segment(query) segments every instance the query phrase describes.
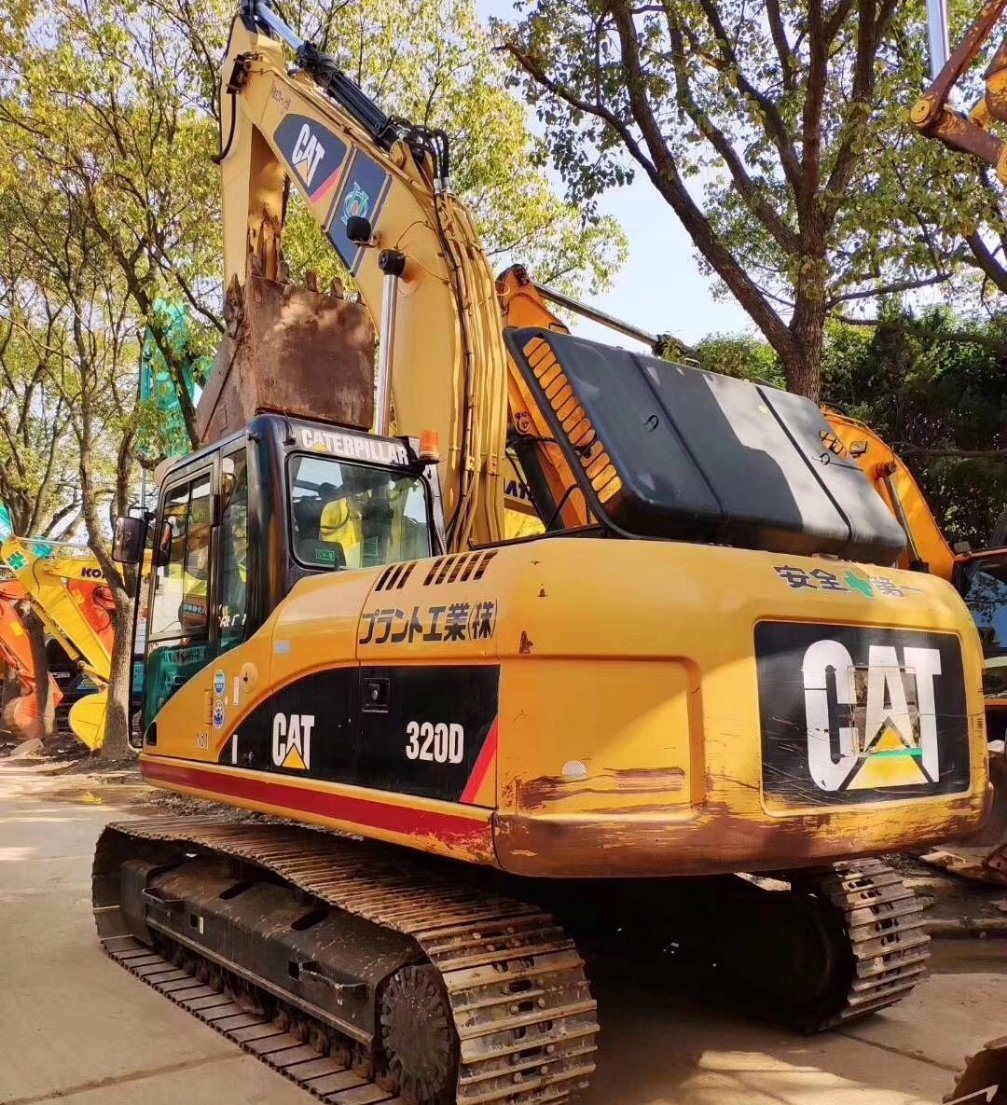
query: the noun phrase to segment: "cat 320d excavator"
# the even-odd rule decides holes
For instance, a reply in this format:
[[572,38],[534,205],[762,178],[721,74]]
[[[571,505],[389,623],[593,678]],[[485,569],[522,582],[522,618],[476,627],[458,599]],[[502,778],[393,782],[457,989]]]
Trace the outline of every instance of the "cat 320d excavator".
[[[469,212],[451,192],[446,135],[388,116],[264,3],[246,3],[233,23],[220,86],[228,331],[239,349],[263,303],[299,304],[283,287],[282,232],[288,188],[293,184],[355,280],[363,306],[380,325],[377,378],[326,422],[281,404],[175,463],[161,477],[148,599],[141,768],[153,785],[272,815],[278,822],[176,817],[109,826],[94,857],[94,906],[100,938],[113,958],[329,1103],[561,1102],[580,1089],[593,1071],[598,1022],[583,958],[598,947],[657,965],[675,949],[745,985],[766,1010],[813,1029],[846,1022],[900,1000],[925,970],[927,940],[913,894],[873,855],[969,832],[988,802],[979,639],[965,605],[945,580],[893,568],[905,537],[859,468],[822,448],[830,429],[815,405],[793,395],[577,338],[503,312]],[[508,450],[518,459],[545,532],[529,539],[505,538],[503,478]],[[321,326],[301,317],[281,341],[269,327],[274,384],[304,370],[292,351],[295,331],[317,351]],[[140,559],[146,520],[117,521],[117,557]],[[307,374],[321,401],[345,386]]]

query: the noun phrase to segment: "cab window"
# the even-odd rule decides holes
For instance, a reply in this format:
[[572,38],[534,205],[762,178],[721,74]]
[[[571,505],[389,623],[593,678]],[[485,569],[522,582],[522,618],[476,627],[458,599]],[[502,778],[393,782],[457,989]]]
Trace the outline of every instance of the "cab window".
[[153,589],[148,640],[155,641],[182,638],[201,639],[207,637],[212,507],[210,472],[204,472],[189,482],[174,486],[166,494],[162,518],[171,528],[171,541],[168,561],[153,572]]
[[291,457],[288,463],[294,557],[303,565],[316,569],[336,569],[379,566],[386,563],[423,558],[432,554],[427,488],[420,476],[350,463],[323,456],[301,455]]

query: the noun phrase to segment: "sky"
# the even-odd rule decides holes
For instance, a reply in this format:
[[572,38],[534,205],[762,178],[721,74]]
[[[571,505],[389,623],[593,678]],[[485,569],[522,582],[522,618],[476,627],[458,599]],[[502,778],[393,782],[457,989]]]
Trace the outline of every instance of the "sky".
[[[629,241],[629,259],[615,277],[610,291],[590,298],[592,305],[654,333],[669,333],[690,345],[710,333],[755,332],[750,319],[732,298],[714,300],[710,280],[701,274],[689,236],[651,183],[639,176],[631,185],[611,191],[601,198],[600,209],[620,221]],[[477,10],[484,23],[492,16],[509,19],[513,14],[513,0],[475,0]],[[580,322],[575,331],[620,345],[628,339],[615,340],[611,331]]]

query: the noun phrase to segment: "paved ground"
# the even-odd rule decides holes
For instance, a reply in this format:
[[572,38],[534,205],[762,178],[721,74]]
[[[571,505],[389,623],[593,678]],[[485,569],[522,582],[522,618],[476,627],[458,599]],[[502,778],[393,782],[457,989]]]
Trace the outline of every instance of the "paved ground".
[[[0,767],[0,1105],[39,1105],[66,1101],[76,1105],[113,1105],[140,1100],[149,1105],[306,1105],[310,1098],[109,962],[98,949],[89,914],[89,874],[91,849],[103,823],[125,812],[107,801],[116,789],[42,778],[27,768]],[[903,1105],[941,1100],[962,1057],[984,1040],[1007,1030],[1007,940],[936,942],[936,970],[902,1007],[843,1033],[804,1038],[703,1008],[697,1003],[659,993],[641,981],[609,976],[597,981],[604,1035],[598,1077],[581,1105]]]

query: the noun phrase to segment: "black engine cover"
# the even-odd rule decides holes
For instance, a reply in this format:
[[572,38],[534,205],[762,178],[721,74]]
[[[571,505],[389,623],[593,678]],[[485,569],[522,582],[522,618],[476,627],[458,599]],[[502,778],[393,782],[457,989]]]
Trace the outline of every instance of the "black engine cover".
[[510,350],[541,404],[570,463],[588,477],[583,482],[590,507],[599,519],[630,535],[724,544],[798,554],[828,553],[866,562],[891,563],[905,546],[904,534],[854,459],[847,454],[814,402],[783,391],[535,327],[508,331]]

